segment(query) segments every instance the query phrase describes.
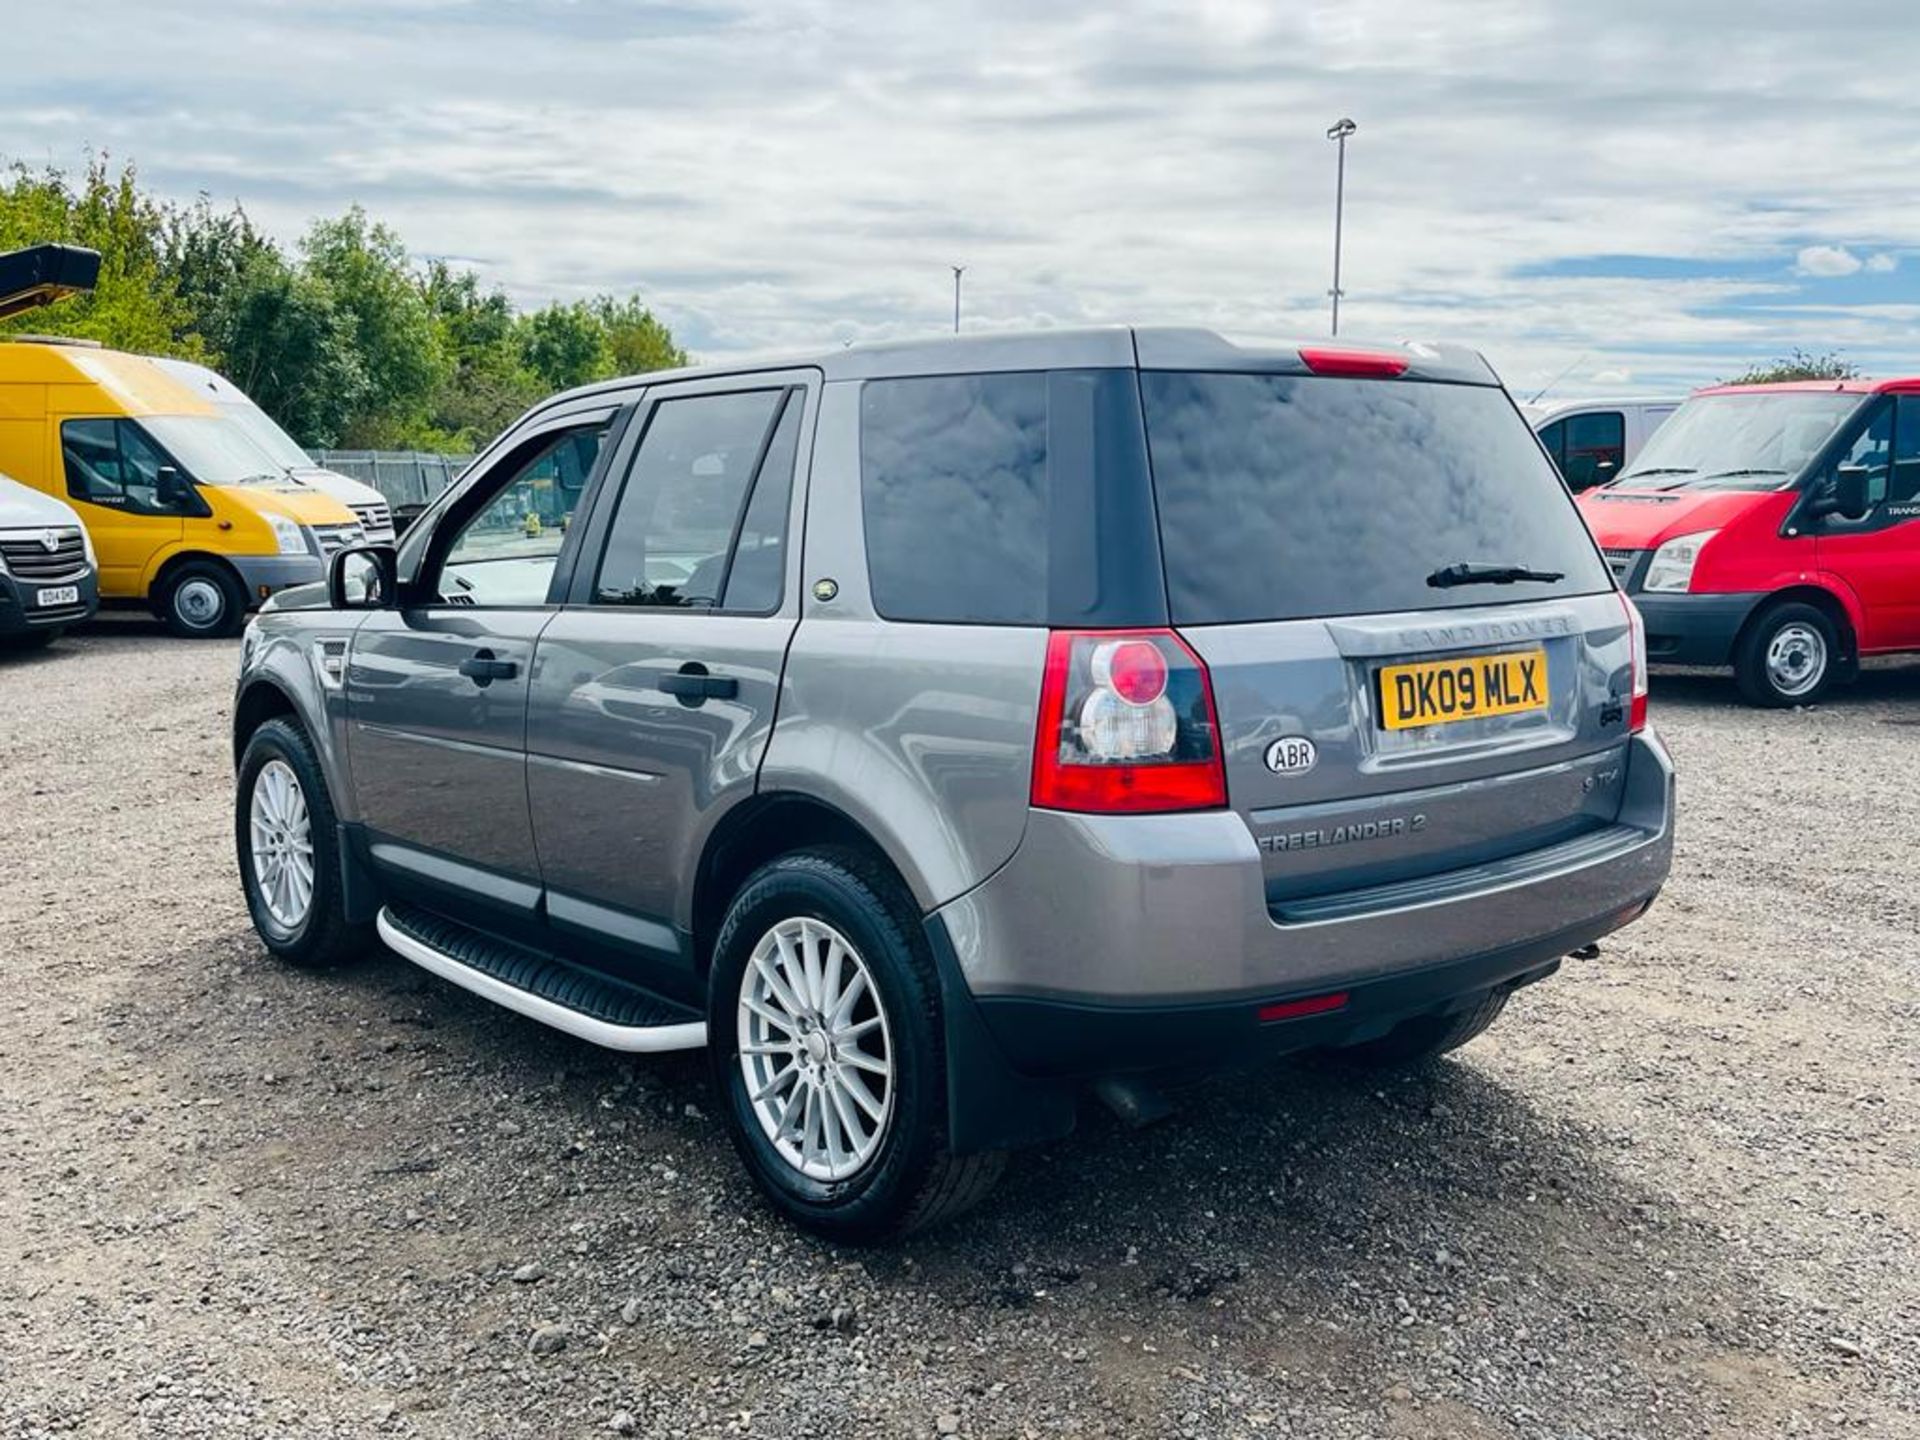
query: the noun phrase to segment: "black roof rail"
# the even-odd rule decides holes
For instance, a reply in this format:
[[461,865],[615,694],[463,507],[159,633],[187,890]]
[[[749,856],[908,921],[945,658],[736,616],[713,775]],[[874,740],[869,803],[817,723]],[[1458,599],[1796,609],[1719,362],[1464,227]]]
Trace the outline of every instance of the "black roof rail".
[[97,251],[77,246],[49,243],[0,254],[0,319],[73,295],[90,292],[96,285],[102,258]]

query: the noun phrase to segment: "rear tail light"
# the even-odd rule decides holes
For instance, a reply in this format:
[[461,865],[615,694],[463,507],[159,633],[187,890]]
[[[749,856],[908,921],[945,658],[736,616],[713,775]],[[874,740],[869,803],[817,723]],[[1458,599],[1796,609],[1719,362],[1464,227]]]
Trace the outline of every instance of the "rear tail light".
[[1391,352],[1373,352],[1340,348],[1306,347],[1299,351],[1301,360],[1314,375],[1356,378],[1394,378],[1403,374],[1410,365],[1406,356]]
[[1200,658],[1173,631],[1055,631],[1048,640],[1030,796],[1037,807],[1080,812],[1137,813],[1221,808],[1227,800],[1215,708],[1208,674]]
[[1632,673],[1629,712],[1629,733],[1639,733],[1647,727],[1649,686],[1647,638],[1644,619],[1638,609],[1627,595],[1621,592],[1620,599],[1627,613],[1631,640],[1631,667]]

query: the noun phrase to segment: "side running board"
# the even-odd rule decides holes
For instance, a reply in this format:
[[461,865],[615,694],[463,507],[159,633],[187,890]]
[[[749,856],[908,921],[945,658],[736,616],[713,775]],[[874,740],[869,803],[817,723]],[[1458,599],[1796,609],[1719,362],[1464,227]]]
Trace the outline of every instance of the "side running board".
[[399,955],[458,986],[551,1027],[611,1050],[639,1053],[700,1048],[706,1043],[706,1025],[693,1009],[579,968],[555,956],[518,946],[410,905],[392,905],[381,909],[376,924],[383,941]]

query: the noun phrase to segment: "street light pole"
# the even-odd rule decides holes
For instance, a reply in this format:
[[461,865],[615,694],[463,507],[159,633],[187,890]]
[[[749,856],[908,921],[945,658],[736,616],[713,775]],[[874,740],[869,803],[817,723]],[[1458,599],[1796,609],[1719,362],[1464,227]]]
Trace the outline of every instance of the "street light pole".
[[1340,299],[1342,295],[1341,280],[1342,239],[1344,200],[1344,164],[1347,139],[1357,131],[1357,124],[1350,118],[1342,118],[1327,130],[1327,138],[1338,143],[1336,202],[1332,299],[1331,334],[1338,336]]
[[967,267],[956,265],[950,267],[953,273],[954,281],[954,297],[953,330],[956,335],[960,332],[961,305],[961,277]]

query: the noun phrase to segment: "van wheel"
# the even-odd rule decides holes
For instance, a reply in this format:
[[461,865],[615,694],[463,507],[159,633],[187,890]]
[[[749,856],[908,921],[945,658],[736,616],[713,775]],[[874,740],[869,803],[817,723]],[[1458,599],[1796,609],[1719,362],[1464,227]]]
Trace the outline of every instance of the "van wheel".
[[277,958],[307,968],[330,968],[361,955],[374,945],[370,927],[349,924],[345,918],[335,812],[310,740],[298,724],[275,718],[255,729],[243,753],[236,784],[235,817],[237,856],[249,911],[261,939]]
[[1736,680],[1744,697],[1753,704],[1776,708],[1814,703],[1824,694],[1839,668],[1840,639],[1832,620],[1820,609],[1803,603],[1787,602],[1768,607],[1749,627],[1740,642],[1735,661]]
[[237,578],[220,564],[198,560],[181,566],[169,575],[156,602],[157,613],[172,634],[186,638],[225,638],[238,634],[246,621],[247,595]]
[[954,1158],[946,1148],[946,1076],[938,984],[910,898],[886,870],[856,851],[833,848],[798,852],[770,862],[754,873],[732,901],[717,939],[709,981],[708,1034],[713,1077],[731,1138],[757,1185],[784,1216],[836,1241],[873,1241],[934,1224],[970,1207],[989,1190],[1005,1164],[1002,1152]]
[[1412,1017],[1399,1023],[1383,1037],[1330,1051],[1329,1058],[1343,1066],[1373,1070],[1416,1069],[1473,1040],[1490,1027],[1503,1013],[1509,992],[1503,989],[1488,992],[1477,1004],[1456,1012]]

